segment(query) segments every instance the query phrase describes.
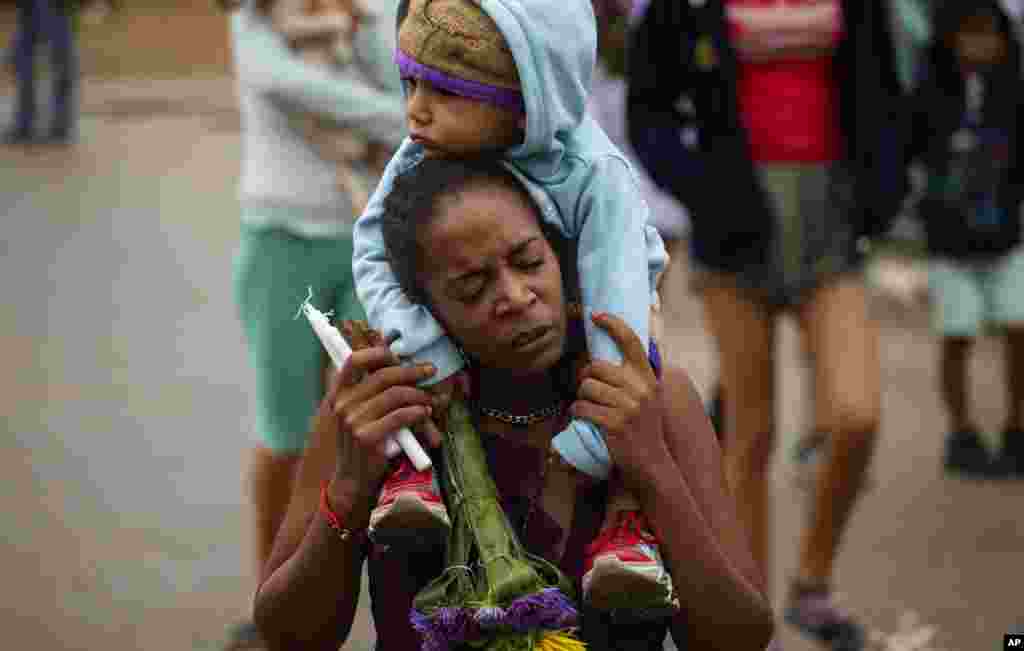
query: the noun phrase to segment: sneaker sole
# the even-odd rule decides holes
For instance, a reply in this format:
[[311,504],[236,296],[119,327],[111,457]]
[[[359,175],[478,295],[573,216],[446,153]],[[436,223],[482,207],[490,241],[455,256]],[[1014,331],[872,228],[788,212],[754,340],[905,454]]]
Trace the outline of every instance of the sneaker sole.
[[678,610],[678,603],[674,596],[670,576],[657,564],[627,564],[612,556],[595,559],[593,568],[583,578],[583,589],[586,602],[598,610],[607,611],[626,610],[637,613],[648,619],[660,617]]
[[375,508],[371,514],[369,529],[371,539],[376,543],[386,545],[417,543],[438,543],[444,541],[451,526],[444,504],[431,504],[412,495],[403,494],[387,505]]
[[864,633],[862,630],[857,633],[842,639],[830,638],[825,638],[821,629],[806,625],[804,621],[800,619],[799,615],[788,610],[782,620],[806,639],[815,643],[824,649],[836,649],[840,651],[864,651],[867,647]]

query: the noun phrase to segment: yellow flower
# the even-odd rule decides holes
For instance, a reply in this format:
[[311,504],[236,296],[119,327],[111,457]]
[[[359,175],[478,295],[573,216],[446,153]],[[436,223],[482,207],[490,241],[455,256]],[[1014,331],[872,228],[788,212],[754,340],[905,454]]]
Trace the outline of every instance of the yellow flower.
[[564,632],[554,632],[545,635],[538,641],[535,647],[536,651],[585,651],[586,647],[584,643],[574,637],[570,633]]

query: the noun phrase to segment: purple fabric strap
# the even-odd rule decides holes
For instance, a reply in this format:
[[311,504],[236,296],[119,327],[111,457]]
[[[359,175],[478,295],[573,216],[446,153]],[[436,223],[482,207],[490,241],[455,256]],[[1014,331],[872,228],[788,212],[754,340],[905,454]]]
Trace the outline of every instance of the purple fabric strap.
[[395,60],[403,77],[412,77],[425,80],[438,87],[455,94],[467,98],[494,104],[501,107],[525,113],[525,103],[521,92],[492,85],[453,77],[441,71],[418,62],[400,50],[395,51]]

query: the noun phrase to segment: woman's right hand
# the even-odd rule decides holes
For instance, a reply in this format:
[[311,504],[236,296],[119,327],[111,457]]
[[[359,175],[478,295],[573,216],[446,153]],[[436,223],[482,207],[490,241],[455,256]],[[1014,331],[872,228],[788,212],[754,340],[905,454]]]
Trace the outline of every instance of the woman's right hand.
[[431,364],[401,366],[398,358],[379,338],[374,346],[353,352],[344,365],[334,376],[331,387],[320,409],[321,416],[333,421],[338,438],[337,476],[364,488],[375,489],[386,473],[389,461],[384,451],[386,441],[403,427],[421,426],[431,447],[440,446],[440,435],[430,420],[432,395],[415,385],[436,371]]

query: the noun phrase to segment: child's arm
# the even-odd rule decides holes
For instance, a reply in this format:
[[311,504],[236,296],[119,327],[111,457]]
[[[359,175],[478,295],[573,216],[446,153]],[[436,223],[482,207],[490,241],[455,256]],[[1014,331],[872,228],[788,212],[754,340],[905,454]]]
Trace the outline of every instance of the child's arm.
[[[577,266],[588,351],[593,358],[613,363],[621,363],[622,353],[606,332],[596,327],[589,315],[595,312],[609,312],[624,320],[648,349],[650,340],[651,312],[655,297],[654,278],[664,270],[667,260],[663,242],[657,232],[647,224],[648,207],[640,192],[635,176],[624,159],[610,155],[598,159],[592,163],[574,212],[562,226],[562,230],[571,237],[577,237]],[[593,477],[604,478],[608,476],[611,460],[601,432],[589,421],[573,419],[567,428],[554,438],[552,444],[559,454],[579,470]]]
[[381,231],[384,199],[391,190],[395,177],[413,163],[415,145],[407,139],[388,165],[378,185],[361,217],[355,223],[353,234],[354,245],[353,270],[357,294],[365,309],[370,326],[389,340],[397,336],[390,349],[409,363],[431,362],[438,371],[423,384],[435,384],[452,376],[464,366],[461,355],[428,309],[411,301],[400,288],[390,267]]
[[[667,258],[662,240],[656,231],[647,224],[648,206],[640,191],[635,175],[623,159],[607,155],[594,162],[577,206],[575,221],[568,230],[579,234],[577,263],[582,304],[587,312],[608,312],[623,318],[647,348],[650,340],[649,319],[654,296],[653,277],[664,269]],[[615,363],[621,363],[621,353],[609,336],[585,317],[588,350],[593,357]]]
[[356,78],[338,76],[304,63],[290,51],[283,36],[273,31],[269,25],[259,25],[264,20],[249,10],[241,16],[236,16],[238,33],[235,42],[235,60],[240,81],[282,102],[304,111],[328,117],[365,133],[372,139],[396,146],[403,140],[406,131],[404,109],[400,95],[383,92]]
[[664,274],[671,260],[663,239],[660,233],[655,227],[648,223],[645,227],[645,238],[649,280],[651,293],[651,304],[660,310],[660,284],[664,279]]

